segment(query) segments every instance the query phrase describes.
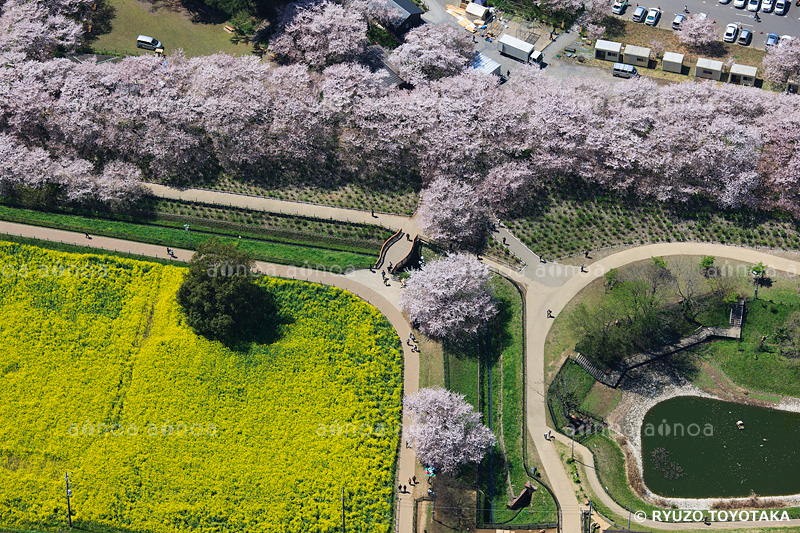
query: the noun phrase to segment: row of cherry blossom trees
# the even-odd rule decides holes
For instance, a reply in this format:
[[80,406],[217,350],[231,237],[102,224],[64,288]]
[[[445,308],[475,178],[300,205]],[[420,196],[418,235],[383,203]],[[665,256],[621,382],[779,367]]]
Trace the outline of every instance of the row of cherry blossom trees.
[[[424,184],[421,220],[428,233],[444,240],[479,242],[489,211],[504,215],[531,199],[556,176],[574,176],[590,187],[678,203],[698,196],[728,209],[744,205],[797,211],[800,176],[796,159],[798,103],[793,98],[748,88],[701,83],[658,86],[644,79],[613,85],[590,79],[557,81],[533,67],[518,67],[509,83],[501,87],[498,78],[467,68],[472,46],[463,31],[427,25],[412,31],[390,59],[416,85],[412,91],[384,86],[381,75],[360,63],[367,15],[374,8],[368,0],[351,0],[346,6],[326,0],[291,6],[272,45],[286,64],[278,68],[254,58],[219,55],[187,59],[177,52],[165,60],[151,56],[124,59],[118,63],[75,64],[63,59],[32,61],[19,50],[7,50],[0,58],[0,130],[10,142],[46,150],[52,158],[91,161],[94,175],[101,175],[109,162],[125,163],[140,169],[146,179],[189,183],[224,173],[243,179],[257,178],[270,183],[288,179],[317,184],[357,179],[367,183],[391,179]],[[60,12],[76,12],[85,0],[58,0],[66,5]],[[9,0],[3,8],[4,18],[14,4]]]

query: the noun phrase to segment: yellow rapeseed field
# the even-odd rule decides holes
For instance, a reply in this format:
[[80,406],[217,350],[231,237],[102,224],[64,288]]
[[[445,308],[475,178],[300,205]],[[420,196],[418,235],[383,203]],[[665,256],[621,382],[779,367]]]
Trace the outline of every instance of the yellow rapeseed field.
[[0,242],[0,526],[53,531],[66,524],[65,472],[69,472],[72,489],[73,524],[97,531],[196,532],[340,532],[343,500],[347,531],[386,532],[392,527],[394,470],[402,399],[402,355],[397,335],[377,310],[347,292],[308,283],[268,278],[261,280],[274,296],[281,313],[281,325],[273,342],[236,352],[194,334],[184,325],[175,297],[184,269],[104,256],[67,254]]

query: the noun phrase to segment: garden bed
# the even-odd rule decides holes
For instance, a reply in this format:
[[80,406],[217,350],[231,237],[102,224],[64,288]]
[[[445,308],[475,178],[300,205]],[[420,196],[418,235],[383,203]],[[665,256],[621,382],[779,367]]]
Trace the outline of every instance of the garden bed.
[[87,275],[5,276],[1,279],[0,370],[0,431],[9,468],[0,469],[0,512],[4,527],[56,531],[66,527],[63,473],[69,471],[72,493],[73,526],[77,529],[152,532],[305,531],[311,522],[335,529],[344,516],[352,529],[389,529],[393,522],[395,465],[402,400],[402,351],[393,328],[377,310],[345,291],[302,282],[264,278],[260,281],[277,302],[281,317],[274,342],[233,351],[193,334],[184,324],[174,299],[185,270],[174,267],[97,255],[72,255],[6,243],[0,257],[5,272],[18,272],[22,264],[35,273],[56,266]]
[[796,221],[779,213],[754,212],[744,208],[727,212],[706,204],[688,204],[675,206],[661,202],[634,199],[620,200],[616,195],[582,192],[577,185],[571,192],[562,186],[540,202],[535,211],[522,216],[504,221],[511,231],[536,253],[551,261],[572,258],[581,263],[585,249],[593,251],[611,248],[662,242],[710,242],[758,248],[776,248],[784,250],[800,250],[800,233]]

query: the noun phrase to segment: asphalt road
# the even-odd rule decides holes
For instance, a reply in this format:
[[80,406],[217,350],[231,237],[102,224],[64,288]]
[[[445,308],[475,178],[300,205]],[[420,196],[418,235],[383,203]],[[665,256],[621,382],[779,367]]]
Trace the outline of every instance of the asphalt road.
[[[661,7],[662,15],[657,27],[671,30],[671,24],[676,14],[684,13],[684,6],[688,6],[689,14],[700,13],[707,13],[710,18],[715,21],[719,29],[719,37],[721,41],[726,26],[730,23],[740,23],[742,27],[751,29],[755,33],[749,46],[763,49],[767,34],[771,33],[800,37],[800,7],[796,6],[793,0],[785,15],[777,15],[773,12],[769,13],[757,12],[762,22],[756,22],[752,13],[743,8],[734,8],[732,0],[727,4],[721,4],[716,0],[648,0],[649,4],[639,1],[647,7]],[[631,20],[638,0],[629,0],[630,4],[621,18]]]

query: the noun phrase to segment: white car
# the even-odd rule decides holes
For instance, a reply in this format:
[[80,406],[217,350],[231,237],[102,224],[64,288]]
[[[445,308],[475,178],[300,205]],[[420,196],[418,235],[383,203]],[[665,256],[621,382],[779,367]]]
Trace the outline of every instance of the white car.
[[747,2],[747,0],[734,0],[734,7],[739,8],[744,8]]
[[761,0],[749,0],[747,6],[747,10],[751,12],[756,12],[760,9]]
[[651,8],[648,13],[645,22],[646,25],[653,26],[657,25],[661,15],[661,11],[656,8]]
[[789,1],[785,0],[776,0],[775,5],[775,14],[780,15],[784,15],[786,12],[788,8]]
[[763,0],[762,7],[762,11],[766,13],[772,12],[775,6],[775,0]]
[[723,40],[727,43],[734,43],[738,34],[739,30],[738,24],[732,23],[728,24],[725,31]]

